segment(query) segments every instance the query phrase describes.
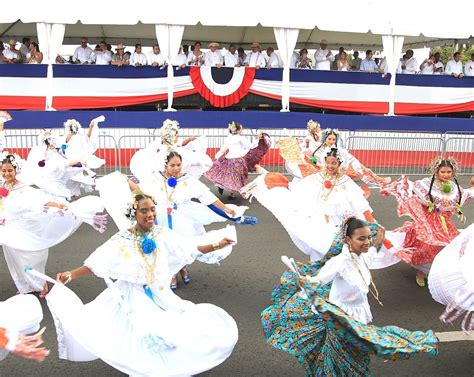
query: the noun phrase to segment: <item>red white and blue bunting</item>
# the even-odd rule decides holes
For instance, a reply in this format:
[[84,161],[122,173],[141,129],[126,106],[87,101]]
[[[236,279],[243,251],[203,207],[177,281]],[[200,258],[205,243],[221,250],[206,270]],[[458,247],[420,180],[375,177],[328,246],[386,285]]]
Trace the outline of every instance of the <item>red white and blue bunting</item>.
[[[53,107],[59,110],[115,107],[167,100],[167,70],[156,67],[133,67],[54,65],[52,83]],[[390,76],[374,73],[322,71],[308,70],[290,70],[290,102],[316,107],[347,111],[380,114],[388,113]],[[281,100],[282,78],[282,69],[229,68],[187,67],[174,72],[174,98],[198,93],[216,108],[225,108],[236,104],[249,93]],[[430,114],[450,112],[474,111],[474,77],[465,77],[461,79],[441,75],[397,75],[396,82],[395,114]],[[6,65],[0,65],[0,109],[10,109],[43,110],[49,85],[46,76],[46,65]]]

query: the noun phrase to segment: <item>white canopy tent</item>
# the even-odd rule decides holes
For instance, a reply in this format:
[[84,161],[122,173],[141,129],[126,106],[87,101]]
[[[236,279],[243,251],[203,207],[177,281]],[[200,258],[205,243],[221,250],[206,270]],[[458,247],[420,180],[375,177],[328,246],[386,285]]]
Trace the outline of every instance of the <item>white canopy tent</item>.
[[[246,46],[257,40],[265,46],[276,46],[283,57],[296,48],[305,47],[316,47],[321,39],[327,39],[330,49],[343,46],[347,49],[383,48],[389,61],[389,67],[392,74],[389,113],[393,115],[395,87],[395,71],[403,46],[412,48],[445,44],[474,42],[471,18],[474,10],[474,2],[467,0],[462,0],[456,4],[456,16],[447,15],[446,5],[426,7],[425,3],[408,0],[352,0],[317,2],[302,4],[257,2],[248,0],[225,4],[209,0],[194,1],[182,0],[176,3],[162,3],[150,0],[135,2],[121,0],[112,2],[85,0],[73,4],[51,1],[17,0],[14,7],[20,11],[0,14],[0,38],[5,41],[12,37],[19,39],[24,36],[37,36],[47,62],[51,65],[56,56],[58,42],[77,44],[80,37],[87,36],[93,44],[104,38],[111,44],[120,43],[152,45],[157,39],[162,47],[166,45],[168,58],[178,49],[179,44],[199,40],[203,42],[216,41],[222,44],[235,43]],[[285,63],[282,96],[282,111],[288,111],[289,95],[289,71],[287,59],[283,58]],[[172,110],[172,78],[169,80],[169,110]]]

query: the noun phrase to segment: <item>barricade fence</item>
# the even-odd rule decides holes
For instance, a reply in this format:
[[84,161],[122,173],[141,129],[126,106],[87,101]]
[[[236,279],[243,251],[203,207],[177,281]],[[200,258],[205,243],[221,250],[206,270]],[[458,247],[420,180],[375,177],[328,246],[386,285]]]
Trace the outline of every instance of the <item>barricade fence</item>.
[[[419,175],[428,175],[431,163],[436,156],[442,155],[454,157],[459,162],[461,175],[474,175],[474,132],[445,133],[385,132],[366,130],[351,131],[347,130],[338,130],[341,136],[341,144],[365,165],[373,170],[376,174],[397,176],[402,174]],[[106,160],[106,164],[96,171],[99,176],[118,170],[125,174],[130,174],[129,164],[134,153],[138,150],[146,147],[155,140],[159,140],[159,129],[100,128],[99,145],[95,155]],[[278,140],[289,137],[304,139],[306,135],[306,129],[274,129],[263,131],[270,135],[273,144],[261,163],[268,171],[286,173],[284,163],[275,144]],[[6,149],[26,158],[31,148],[38,144],[38,135],[29,130],[6,130]],[[208,154],[213,158],[228,135],[228,129],[216,129],[197,128],[195,129],[181,129],[180,140],[193,136],[198,137],[206,134],[208,145]],[[242,135],[252,141],[258,134],[259,130],[253,129],[245,129]]]

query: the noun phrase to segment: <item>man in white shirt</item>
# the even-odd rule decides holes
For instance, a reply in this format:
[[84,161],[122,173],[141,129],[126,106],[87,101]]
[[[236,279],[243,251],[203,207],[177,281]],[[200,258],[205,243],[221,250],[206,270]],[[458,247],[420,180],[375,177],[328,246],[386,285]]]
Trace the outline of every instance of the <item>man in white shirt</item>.
[[260,51],[260,44],[256,42],[254,42],[251,46],[251,51],[246,57],[244,63],[244,65],[250,67],[254,67],[257,69],[261,68],[266,66],[266,62],[264,57],[262,53]]
[[335,60],[334,56],[332,54],[331,50],[327,49],[327,42],[324,38],[320,43],[320,47],[315,53],[315,60],[316,64],[315,69],[318,70],[330,70],[331,66],[331,63]]
[[275,68],[279,68],[280,67],[278,57],[274,51],[275,50],[271,47],[268,47],[266,51],[269,58],[266,65],[267,69]]
[[161,53],[160,48],[158,44],[154,44],[153,47],[152,51],[149,52],[147,56],[147,64],[156,67],[161,67],[165,65],[165,60]]
[[385,74],[389,73],[388,65],[386,56],[380,62],[378,69],[378,71]]
[[[183,52],[183,48],[184,47],[180,46],[178,53],[173,59],[171,63],[172,65],[176,67],[176,70],[179,70],[185,68],[187,63],[187,57],[185,53]],[[163,63],[166,64],[166,63],[167,62]]]
[[363,59],[359,58],[359,53],[358,51],[354,51],[352,59],[350,65],[351,71],[359,71],[362,60]]
[[445,74],[450,75],[457,78],[463,77],[463,67],[461,59],[461,53],[456,51],[453,55],[453,59],[447,62],[445,70]]
[[239,58],[236,47],[234,44],[230,44],[228,50],[228,51],[224,57],[224,63],[226,67],[239,67]]
[[416,60],[413,56],[414,53],[413,50],[410,49],[405,52],[406,58],[404,62],[401,67],[402,69],[402,73],[405,74],[415,74],[418,70],[418,65]]
[[464,69],[464,75],[467,76],[474,76],[474,53],[472,53],[471,56],[471,60],[466,63]]
[[88,38],[84,37],[82,38],[81,39],[81,46],[77,47],[74,52],[73,57],[73,62],[76,64],[88,64],[92,63],[93,59],[93,53],[92,49],[88,46]]
[[142,52],[142,48],[141,44],[136,44],[134,53],[131,54],[130,59],[130,65],[136,67],[140,67],[146,65],[146,61],[147,61],[146,55]]
[[220,45],[216,42],[212,42],[208,44],[209,51],[205,53],[204,58],[204,65],[207,66],[214,66],[219,68],[223,66],[223,58],[221,53],[218,49]]
[[94,60],[96,65],[109,65],[112,59],[112,55],[110,51],[107,50],[107,44],[104,40],[99,43],[99,50],[94,52]]
[[372,58],[373,55],[372,50],[367,50],[365,59],[362,60],[360,66],[360,71],[369,72],[374,72],[377,70],[377,66],[375,62]]
[[22,56],[22,59],[25,60],[29,58],[31,54],[30,53],[30,45],[31,41],[30,38],[26,37],[25,36],[22,40],[22,43],[19,50]]

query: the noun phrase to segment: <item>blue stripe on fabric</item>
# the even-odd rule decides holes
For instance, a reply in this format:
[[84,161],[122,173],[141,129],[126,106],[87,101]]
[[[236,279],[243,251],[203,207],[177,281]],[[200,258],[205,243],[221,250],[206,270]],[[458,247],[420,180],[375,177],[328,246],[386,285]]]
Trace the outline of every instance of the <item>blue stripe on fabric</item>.
[[160,128],[164,119],[171,118],[179,122],[182,129],[182,133],[186,135],[186,128],[227,128],[227,124],[234,121],[244,124],[246,128],[273,129],[287,128],[292,129],[298,129],[305,128],[308,120],[312,119],[321,123],[323,128],[327,127],[352,130],[364,129],[381,130],[414,131],[422,132],[473,131],[474,127],[474,120],[467,118],[427,117],[399,116],[395,117],[360,115],[347,115],[323,114],[308,112],[248,111],[243,112],[229,111],[180,111],[173,113],[151,111],[147,112],[135,111],[97,111],[60,111],[56,112],[38,111],[9,111],[13,118],[8,124],[8,129],[24,129],[61,128],[67,119],[76,119],[86,128],[90,120],[104,114],[106,121],[100,124],[100,128]]
[[[333,83],[356,84],[389,85],[391,75],[378,73],[356,72],[347,72],[293,69],[290,69],[290,82],[314,82]],[[464,77],[459,79],[446,75],[420,75],[398,74],[396,77],[396,85],[410,86],[437,87],[443,87],[474,88],[474,77]],[[255,79],[278,81],[282,81],[282,68],[274,68],[272,69],[260,69],[256,71]]]
[[42,78],[47,77],[47,65],[39,64],[0,64],[0,77],[13,77],[36,78]]
[[113,66],[91,65],[54,65],[53,73],[55,78],[86,78],[129,79],[152,78],[158,78],[167,77],[167,72],[166,68],[160,69],[159,67],[145,66],[141,67],[125,66]]

